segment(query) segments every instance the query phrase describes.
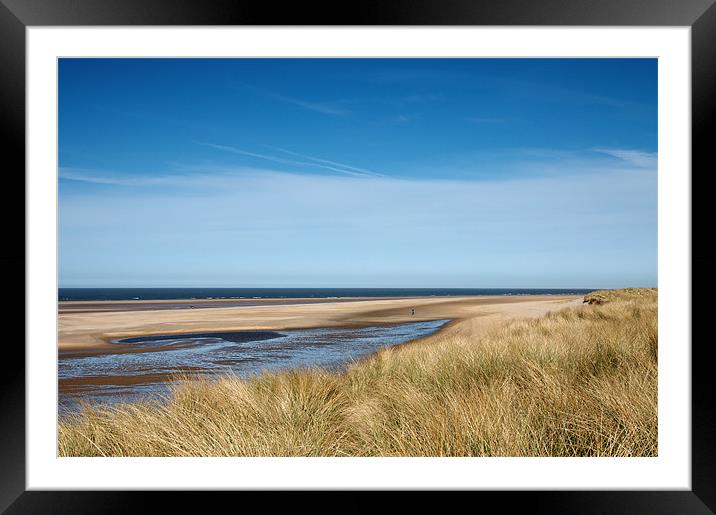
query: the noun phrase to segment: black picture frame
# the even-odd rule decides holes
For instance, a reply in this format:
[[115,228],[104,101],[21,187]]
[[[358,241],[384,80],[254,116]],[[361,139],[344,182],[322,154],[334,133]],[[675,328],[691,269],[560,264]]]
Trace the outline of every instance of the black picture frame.
[[[692,62],[692,170],[692,222],[692,232],[708,225],[706,178],[716,170],[710,135],[713,131],[716,97],[716,0],[511,0],[491,1],[461,0],[369,0],[348,4],[337,2],[325,5],[296,2],[278,6],[270,2],[241,2],[221,0],[0,0],[0,117],[5,136],[4,171],[6,198],[0,203],[6,235],[0,249],[0,270],[5,271],[3,299],[11,299],[3,311],[8,322],[0,391],[0,509],[12,513],[114,513],[135,512],[151,506],[151,501],[161,501],[164,510],[183,512],[208,502],[186,492],[119,492],[25,491],[25,350],[13,342],[24,340],[23,320],[25,289],[25,226],[16,222],[20,208],[10,200],[24,197],[25,144],[25,29],[34,26],[133,25],[424,25],[691,26]],[[713,408],[709,351],[710,339],[695,338],[710,309],[707,301],[697,302],[697,293],[712,291],[716,252],[710,249],[708,238],[697,239],[692,235],[692,283],[695,272],[699,271],[698,290],[692,290],[692,342],[680,342],[692,346],[692,489],[688,491],[548,491],[451,493],[451,500],[464,501],[463,495],[478,495],[479,503],[496,501],[503,510],[524,506],[541,513],[712,513],[716,508],[716,419]],[[272,493],[271,503],[287,503],[295,509],[309,507],[315,512],[341,505],[340,512],[361,512],[372,508],[374,501],[360,492],[344,493],[339,501],[317,504],[306,499],[306,492]],[[239,502],[233,496],[242,495],[241,503],[267,502],[265,492],[212,492],[212,501]],[[413,492],[408,496],[412,502],[424,503],[424,492]]]

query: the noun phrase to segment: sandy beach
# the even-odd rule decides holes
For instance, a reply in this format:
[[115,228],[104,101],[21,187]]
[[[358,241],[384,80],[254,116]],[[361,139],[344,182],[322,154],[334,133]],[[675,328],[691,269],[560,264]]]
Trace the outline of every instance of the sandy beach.
[[83,354],[99,354],[132,351],[131,345],[112,344],[112,339],[155,334],[176,334],[192,332],[255,330],[281,330],[323,327],[362,326],[411,322],[440,319],[449,319],[454,321],[443,330],[477,333],[496,323],[519,317],[538,317],[549,311],[581,303],[582,295],[527,295],[523,296],[497,296],[347,299],[260,299],[196,301],[141,301],[61,302],[59,308],[59,326],[58,349],[61,357]]

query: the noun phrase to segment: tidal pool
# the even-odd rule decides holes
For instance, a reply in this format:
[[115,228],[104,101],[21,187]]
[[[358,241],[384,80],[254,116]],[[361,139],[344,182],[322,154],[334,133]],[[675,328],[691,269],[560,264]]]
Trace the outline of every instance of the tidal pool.
[[159,399],[168,393],[167,376],[184,371],[195,374],[232,373],[241,377],[247,377],[264,371],[298,368],[320,368],[338,371],[350,363],[382,348],[399,344],[436,333],[448,320],[437,320],[402,324],[356,328],[325,328],[278,331],[244,331],[142,336],[115,340],[118,344],[138,345],[145,352],[126,352],[85,357],[61,358],[58,365],[60,391],[58,400],[60,413],[77,410],[80,402],[99,403],[130,402],[149,397]]

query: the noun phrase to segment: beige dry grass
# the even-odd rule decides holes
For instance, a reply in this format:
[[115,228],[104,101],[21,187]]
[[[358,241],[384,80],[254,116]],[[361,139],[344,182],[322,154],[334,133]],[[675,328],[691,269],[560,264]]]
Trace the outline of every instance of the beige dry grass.
[[266,374],[250,382],[234,378],[182,382],[165,404],[138,404],[104,408],[87,408],[79,415],[59,423],[59,454],[63,456],[655,456],[657,452],[657,290],[620,290],[596,293],[603,297],[602,303],[553,312],[541,318],[515,321],[474,338],[460,331],[445,332],[418,343],[384,350],[339,374],[311,371]]

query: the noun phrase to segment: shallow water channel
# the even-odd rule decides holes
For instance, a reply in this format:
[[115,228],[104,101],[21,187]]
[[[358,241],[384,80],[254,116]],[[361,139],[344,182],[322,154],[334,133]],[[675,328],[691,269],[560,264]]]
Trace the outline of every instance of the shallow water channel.
[[59,404],[60,413],[77,410],[81,401],[114,403],[135,401],[143,398],[160,398],[168,392],[167,375],[185,371],[199,374],[229,372],[244,378],[268,370],[316,367],[337,371],[354,361],[382,348],[400,344],[435,333],[448,320],[438,320],[391,325],[356,328],[335,327],[327,328],[273,331],[244,331],[145,336],[115,340],[117,344],[138,345],[143,352],[124,352],[94,356],[61,358],[57,369],[60,383]]

